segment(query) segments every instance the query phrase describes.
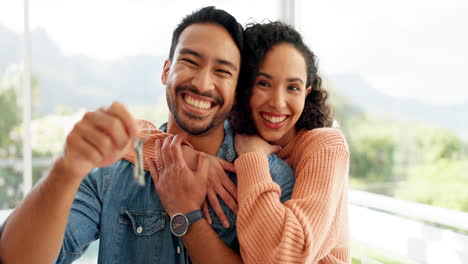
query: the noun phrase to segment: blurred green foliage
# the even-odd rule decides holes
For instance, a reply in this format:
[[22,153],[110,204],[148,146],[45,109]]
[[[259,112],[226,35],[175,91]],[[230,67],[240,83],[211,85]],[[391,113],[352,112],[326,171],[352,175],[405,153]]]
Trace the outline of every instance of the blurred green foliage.
[[[9,166],[0,166],[0,209],[4,209],[13,208],[22,198],[22,165],[14,162],[22,159],[22,133],[21,129],[22,115],[22,72],[20,68],[16,66],[11,66],[0,78],[0,161],[5,162],[11,161]],[[37,105],[39,100],[38,91],[38,82],[36,78],[32,78],[31,82],[32,90],[32,102],[33,110]],[[37,181],[44,172],[45,168],[33,168],[33,182]],[[33,151],[33,157],[40,157],[44,156]]]
[[409,170],[407,180],[396,191],[395,196],[399,198],[461,211],[468,212],[468,179],[468,160],[457,160],[442,159],[438,160],[424,162],[414,167]]
[[347,139],[351,151],[350,168],[350,184],[352,188],[373,192],[398,198],[460,211],[468,212],[468,158],[468,144],[449,129],[437,127],[411,120],[392,119],[386,116],[374,116],[370,113],[366,113],[350,103],[345,97],[332,95],[332,104],[335,111],[335,117]]

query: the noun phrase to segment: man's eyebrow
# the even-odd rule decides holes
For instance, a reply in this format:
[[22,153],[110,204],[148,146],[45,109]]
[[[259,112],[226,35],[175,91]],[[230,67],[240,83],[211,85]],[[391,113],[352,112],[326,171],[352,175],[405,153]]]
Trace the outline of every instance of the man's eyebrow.
[[193,50],[186,48],[182,48],[179,52],[179,54],[189,54],[195,56],[199,58],[201,58],[205,57],[201,54]]
[[[187,54],[192,55],[201,59],[205,58],[205,56],[200,53],[188,48],[182,48],[179,52],[179,54]],[[231,70],[237,71],[237,67],[231,62],[227,60],[221,59],[215,59],[216,63],[228,66],[229,67],[233,69]]]
[[220,59],[216,59],[216,63],[220,64],[225,65],[231,68],[232,70],[237,71],[237,67],[231,62],[226,60]]
[[262,72],[259,72],[255,75],[258,76],[263,76],[269,79],[273,79],[274,78],[270,75],[266,73]]

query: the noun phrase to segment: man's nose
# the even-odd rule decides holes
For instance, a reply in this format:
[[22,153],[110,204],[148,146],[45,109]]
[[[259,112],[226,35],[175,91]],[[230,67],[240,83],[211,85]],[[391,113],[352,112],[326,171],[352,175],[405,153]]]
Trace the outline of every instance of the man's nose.
[[214,82],[212,74],[210,70],[206,68],[203,68],[198,71],[195,75],[193,79],[192,83],[197,89],[200,93],[202,93],[210,91],[214,89]]

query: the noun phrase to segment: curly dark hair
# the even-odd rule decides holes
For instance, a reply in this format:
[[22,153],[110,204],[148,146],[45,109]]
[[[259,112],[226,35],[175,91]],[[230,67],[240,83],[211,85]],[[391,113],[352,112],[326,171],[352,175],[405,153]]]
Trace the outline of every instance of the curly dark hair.
[[251,116],[250,99],[255,82],[257,73],[266,53],[275,45],[284,43],[288,43],[294,46],[303,56],[306,62],[306,68],[307,76],[306,87],[311,86],[312,90],[306,97],[303,111],[295,126],[298,131],[304,128],[308,130],[323,127],[331,127],[333,121],[330,108],[326,102],[328,94],[321,86],[322,80],[318,74],[318,65],[317,58],[304,42],[300,34],[290,26],[280,22],[270,22],[265,24],[248,24],[244,32],[244,53],[239,81],[239,88],[236,92],[236,102],[232,110],[229,118],[232,126],[236,133],[254,134],[258,133]]

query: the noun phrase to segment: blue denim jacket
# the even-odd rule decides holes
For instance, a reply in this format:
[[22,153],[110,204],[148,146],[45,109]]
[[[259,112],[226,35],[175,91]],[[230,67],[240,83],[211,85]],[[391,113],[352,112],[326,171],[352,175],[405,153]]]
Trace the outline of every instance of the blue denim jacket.
[[[133,179],[133,164],[125,160],[121,160],[110,166],[92,170],[83,181],[80,186],[73,203],[66,230],[62,248],[55,263],[70,263],[80,257],[94,240],[100,239],[98,263],[186,263],[188,258],[183,246],[181,239],[172,235],[169,226],[169,218],[161,204],[149,172],[145,173],[146,186],[140,187]],[[272,178],[282,189],[281,201],[284,202],[290,198],[295,179],[293,170],[283,161],[275,155],[270,155],[268,159]],[[227,246],[239,252],[239,245],[236,232],[236,216],[223,201],[219,201],[230,223],[230,227],[225,229],[210,207],[210,213],[213,220],[212,227]],[[230,162],[234,161],[236,157],[234,149],[233,135],[228,123],[225,122],[225,136],[217,156]],[[236,178],[234,174],[229,173],[229,177],[236,183]]]

